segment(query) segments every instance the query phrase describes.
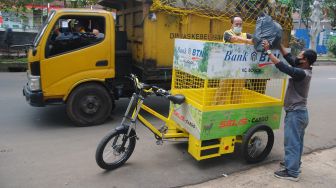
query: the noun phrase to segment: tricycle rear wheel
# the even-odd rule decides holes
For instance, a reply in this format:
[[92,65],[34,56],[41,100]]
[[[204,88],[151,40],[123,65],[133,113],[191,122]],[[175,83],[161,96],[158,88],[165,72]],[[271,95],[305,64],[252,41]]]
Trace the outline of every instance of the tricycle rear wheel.
[[249,129],[243,137],[243,141],[242,152],[244,159],[249,163],[256,163],[262,161],[268,156],[272,149],[274,142],[274,136],[273,131],[269,126],[265,125],[259,125],[253,127]]

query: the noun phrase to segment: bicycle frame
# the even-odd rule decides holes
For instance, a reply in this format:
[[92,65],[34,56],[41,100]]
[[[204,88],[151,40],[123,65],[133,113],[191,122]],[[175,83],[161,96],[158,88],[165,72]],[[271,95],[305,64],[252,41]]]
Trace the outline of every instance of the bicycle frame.
[[[127,126],[126,122],[128,118],[129,119],[131,123],[130,123],[127,134],[128,136],[133,128],[135,130],[136,125],[136,121],[137,119],[146,127],[152,132],[156,135],[157,139],[161,139],[184,138],[188,138],[189,134],[182,128],[178,126],[175,122],[170,119],[173,109],[170,109],[168,117],[166,117],[157,112],[149,107],[143,104],[144,98],[142,95],[135,93],[132,96],[132,97],[125,113],[124,117],[122,121],[122,125]],[[166,125],[168,130],[167,131],[161,131],[152,124],[141,115],[139,114],[141,109],[145,110],[146,111],[155,117],[163,121]],[[136,105],[132,110],[132,106],[136,101]],[[130,118],[129,116],[131,111],[132,112],[133,112]]]
[[[166,98],[174,104],[181,104],[186,101],[184,95],[173,95],[164,89],[154,86],[150,86],[139,82],[135,75],[131,75],[131,79],[134,81],[135,91],[132,96],[125,113],[120,126],[117,127],[102,139],[97,148],[96,153],[96,162],[102,169],[111,170],[117,168],[125,163],[133,153],[135,146],[137,137],[136,130],[136,120],[139,119],[139,121],[153,133],[156,140],[156,145],[162,145],[164,140],[170,139],[187,138],[190,136],[185,130],[181,128],[170,119],[173,110],[171,110],[168,117],[165,117],[154,110],[143,104],[145,98],[150,95],[154,94],[157,96],[161,96]],[[162,120],[166,125],[159,129],[157,128],[142,116],[139,113],[141,109]],[[107,162],[105,159],[111,157],[117,158]],[[104,152],[106,148],[108,152]],[[112,140],[112,144],[108,144],[111,142]],[[104,154],[108,153],[108,155]]]

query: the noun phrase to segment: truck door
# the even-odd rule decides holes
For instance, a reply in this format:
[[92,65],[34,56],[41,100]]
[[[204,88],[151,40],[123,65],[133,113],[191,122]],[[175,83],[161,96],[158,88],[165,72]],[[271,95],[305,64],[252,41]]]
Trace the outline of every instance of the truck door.
[[110,56],[110,38],[111,34],[107,27],[109,27],[109,23],[108,18],[103,15],[99,16],[99,14],[92,15],[88,14],[83,15],[68,14],[56,17],[51,28],[49,28],[47,36],[42,43],[41,66],[41,80],[42,88],[45,97],[53,97],[57,96],[62,97],[76,84],[82,82],[83,80],[98,79],[105,79],[110,72],[107,70],[111,67]]

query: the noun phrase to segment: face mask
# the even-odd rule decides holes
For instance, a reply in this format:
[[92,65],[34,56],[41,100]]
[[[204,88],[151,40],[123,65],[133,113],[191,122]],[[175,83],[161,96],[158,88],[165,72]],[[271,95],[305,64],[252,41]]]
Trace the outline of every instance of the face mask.
[[303,59],[298,58],[295,58],[295,64],[298,65],[303,64],[299,61]]
[[236,34],[240,34],[242,30],[242,28],[240,27],[233,27],[233,32]]

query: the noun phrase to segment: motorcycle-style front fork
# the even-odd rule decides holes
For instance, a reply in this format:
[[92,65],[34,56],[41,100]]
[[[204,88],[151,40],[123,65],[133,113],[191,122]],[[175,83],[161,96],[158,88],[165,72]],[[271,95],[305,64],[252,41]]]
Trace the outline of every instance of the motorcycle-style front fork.
[[[142,96],[135,93],[133,93],[133,94],[130,101],[123,118],[121,124],[121,126],[125,126],[123,127],[127,129],[127,137],[129,137],[132,130],[133,129],[135,130],[137,116],[138,116],[140,110],[143,103],[144,99]],[[135,103],[136,103],[136,105],[132,105]]]

